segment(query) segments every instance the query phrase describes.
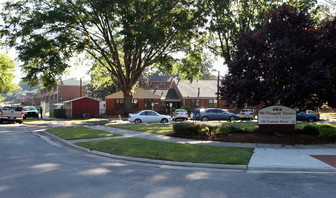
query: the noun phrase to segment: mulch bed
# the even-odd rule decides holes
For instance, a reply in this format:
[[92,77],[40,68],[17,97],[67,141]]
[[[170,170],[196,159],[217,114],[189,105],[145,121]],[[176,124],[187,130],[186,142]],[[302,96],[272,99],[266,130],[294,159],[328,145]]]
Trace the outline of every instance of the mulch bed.
[[336,143],[336,138],[331,138],[327,139],[312,135],[295,134],[291,134],[267,133],[266,134],[260,133],[235,133],[227,135],[216,135],[215,137],[211,137],[203,135],[199,135],[185,136],[177,135],[173,133],[167,136],[175,137],[191,139],[202,140],[220,141],[225,142],[229,142],[252,143],[257,143],[280,144],[289,145],[302,144],[306,145],[321,144]]

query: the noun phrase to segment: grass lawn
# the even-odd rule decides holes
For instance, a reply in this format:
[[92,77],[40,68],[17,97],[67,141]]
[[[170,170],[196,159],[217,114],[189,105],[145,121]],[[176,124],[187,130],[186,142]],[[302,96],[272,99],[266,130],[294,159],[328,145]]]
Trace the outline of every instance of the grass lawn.
[[147,132],[157,134],[165,135],[173,132],[173,124],[171,123],[150,123],[146,124],[113,124],[107,126],[112,127],[118,128],[131,130],[143,132]]
[[99,130],[92,129],[84,127],[76,126],[70,126],[68,127],[59,127],[48,129],[47,128],[47,132],[51,133],[63,139],[67,140],[82,139],[86,139],[103,137],[107,137],[120,136],[119,134],[115,134]]
[[185,144],[173,143],[150,140],[135,138],[127,138],[123,139],[120,139],[97,141],[76,143],[76,145],[90,149],[112,154],[124,156],[138,157],[145,158],[163,160],[186,162],[203,163],[225,164],[246,165],[248,164],[254,150],[251,148],[229,147],[214,146]]

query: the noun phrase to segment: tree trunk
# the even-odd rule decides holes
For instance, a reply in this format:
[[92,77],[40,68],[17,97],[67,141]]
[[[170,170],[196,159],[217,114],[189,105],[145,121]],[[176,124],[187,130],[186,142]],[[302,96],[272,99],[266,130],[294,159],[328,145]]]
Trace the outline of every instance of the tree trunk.
[[132,98],[130,90],[122,90],[124,95],[124,116],[128,116],[129,113],[132,113]]

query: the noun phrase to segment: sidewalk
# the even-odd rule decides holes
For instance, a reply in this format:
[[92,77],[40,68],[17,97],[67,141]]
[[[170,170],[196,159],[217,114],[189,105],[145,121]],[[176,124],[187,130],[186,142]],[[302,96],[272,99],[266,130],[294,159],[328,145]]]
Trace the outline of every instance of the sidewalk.
[[158,164],[169,165],[201,167],[246,170],[249,172],[266,172],[270,171],[299,172],[332,172],[336,173],[336,144],[320,145],[287,145],[265,144],[243,143],[216,142],[214,141],[203,141],[179,138],[170,137],[162,135],[133,131],[122,129],[107,127],[100,125],[86,125],[86,127],[124,135],[110,138],[101,138],[66,141],[68,143],[72,145],[77,142],[81,142],[101,140],[107,139],[135,137],[139,138],[178,143],[200,144],[205,145],[225,146],[244,147],[255,148],[254,152],[248,166],[222,165],[201,164],[189,163],[173,162],[125,157],[118,156],[96,152],[93,153],[114,158]]

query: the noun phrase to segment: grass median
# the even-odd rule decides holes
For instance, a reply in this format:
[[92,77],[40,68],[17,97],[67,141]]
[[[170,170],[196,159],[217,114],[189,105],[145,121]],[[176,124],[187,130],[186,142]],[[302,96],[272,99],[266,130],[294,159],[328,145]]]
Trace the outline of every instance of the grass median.
[[103,131],[79,126],[70,126],[68,127],[59,127],[48,129],[47,128],[47,132],[51,133],[61,138],[66,140],[83,139],[88,139],[95,138],[106,137],[121,136],[118,134],[116,134]]
[[120,139],[96,141],[75,143],[76,145],[90,149],[112,154],[117,155],[152,159],[174,161],[183,162],[204,163],[223,164],[246,165],[248,164],[254,150],[255,149],[250,148],[230,147],[199,145],[175,143],[166,142],[143,139],[135,138],[123,138],[125,139]]

